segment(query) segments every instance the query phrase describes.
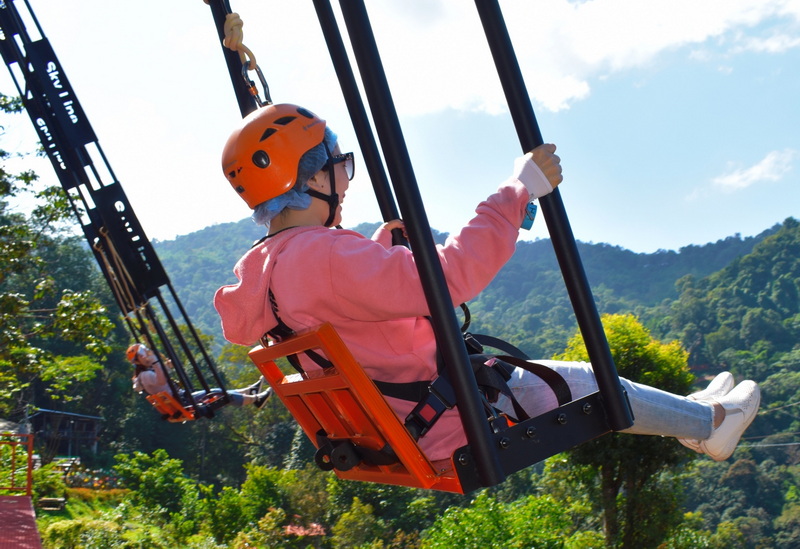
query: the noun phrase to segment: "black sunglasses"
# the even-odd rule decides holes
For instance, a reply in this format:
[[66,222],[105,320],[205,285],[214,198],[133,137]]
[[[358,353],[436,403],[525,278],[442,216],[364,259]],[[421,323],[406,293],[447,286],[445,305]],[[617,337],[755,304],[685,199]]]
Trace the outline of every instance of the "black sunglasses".
[[325,169],[331,168],[337,164],[344,162],[346,172],[348,180],[352,180],[354,175],[354,153],[350,152],[347,153],[334,155],[330,155]]

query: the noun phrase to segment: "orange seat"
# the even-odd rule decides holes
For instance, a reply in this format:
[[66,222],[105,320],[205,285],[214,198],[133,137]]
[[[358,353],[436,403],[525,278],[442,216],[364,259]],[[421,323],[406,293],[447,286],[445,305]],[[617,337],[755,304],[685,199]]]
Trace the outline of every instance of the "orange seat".
[[191,407],[184,407],[170,392],[160,392],[153,395],[148,395],[146,398],[167,421],[172,422],[183,422],[195,420],[195,410]]
[[[346,439],[362,449],[379,450],[388,445],[397,457],[397,462],[390,465],[376,465],[361,463],[346,471],[334,469],[339,478],[461,493],[465,493],[450,461],[433,463],[429,461],[372,381],[364,372],[330,324],[324,324],[320,328],[291,338],[283,342],[253,349],[249,356],[303,429],[314,445],[319,447],[316,434],[322,430],[329,439],[337,440]],[[315,371],[296,381],[287,379],[275,362],[280,358],[309,350],[321,351],[335,367],[321,371]]]
[[161,392],[145,397],[168,422],[183,422],[195,420],[199,417],[213,417],[214,411],[230,402],[223,392],[210,392],[198,398],[196,402],[196,406],[190,405],[184,405],[179,401],[169,392]]

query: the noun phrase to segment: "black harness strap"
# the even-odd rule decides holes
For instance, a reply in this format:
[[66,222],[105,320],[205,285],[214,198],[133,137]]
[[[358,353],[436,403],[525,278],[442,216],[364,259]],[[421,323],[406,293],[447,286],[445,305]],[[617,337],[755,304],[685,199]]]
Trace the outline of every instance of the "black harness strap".
[[[528,371],[541,379],[546,383],[556,396],[559,407],[564,405],[572,401],[571,391],[568,385],[562,376],[553,370],[543,365],[514,357],[508,356],[494,356],[495,364],[508,370],[509,376],[515,367]],[[531,418],[524,409],[510,390],[506,394],[511,402],[517,415],[514,419],[518,422]]]
[[[507,383],[515,366],[535,374],[548,385],[556,396],[560,407],[572,400],[570,389],[562,376],[545,366],[529,361],[527,355],[511,344],[493,336],[465,332],[463,336],[469,352],[471,365],[478,385],[482,391],[487,412],[495,415],[490,403],[496,403],[500,393],[506,395],[512,403],[518,423],[530,417],[514,396]],[[456,405],[455,393],[440,356],[437,361],[437,377],[432,381],[422,381],[398,383],[373,380],[379,391],[385,396],[418,403],[405,419],[404,424],[414,439],[418,440],[427,433],[446,410],[451,409]],[[327,470],[333,469],[348,470],[362,461],[377,465],[395,464],[397,457],[388,445],[379,451],[357,446],[349,440],[331,440],[322,432],[318,432],[317,437],[317,450],[315,460],[320,468]],[[274,294],[270,288],[268,292],[269,303],[278,324],[261,338],[266,346],[266,335],[280,342],[296,334],[281,318]],[[308,350],[303,352],[324,370],[334,366],[331,362],[315,351]],[[287,355],[287,359],[300,374],[304,373],[298,354]],[[508,353],[504,355],[484,354],[483,344]]]
[[[554,393],[560,407],[572,401],[571,390],[562,376],[546,366],[533,362],[506,355],[482,355],[469,355],[476,377],[476,381],[489,403],[496,403],[499,394],[504,394],[512,402],[516,415],[515,421],[522,421],[530,417],[514,396],[507,383],[515,367],[528,371],[543,380]],[[440,395],[446,379],[440,376],[433,383],[424,381],[396,383],[372,380],[383,395],[403,400],[420,403],[406,420],[408,426],[409,421],[422,426],[422,435],[430,429],[435,421],[448,406],[443,402],[440,406],[436,401],[443,401]],[[443,380],[440,385],[436,385],[439,380]]]
[[[268,291],[268,296],[272,310],[277,322],[276,326],[265,334],[271,337],[277,341],[282,341],[290,337],[295,335],[295,332],[283,322],[278,313],[277,303],[271,288]],[[308,350],[304,353],[324,370],[333,367],[333,364],[321,355],[312,350]],[[297,355],[297,353],[286,357],[292,366],[300,373],[305,373]]]
[[[495,401],[498,392],[506,392],[507,386],[506,381],[511,377],[505,368],[496,369],[484,363],[491,358],[487,355],[470,355],[471,364],[479,386],[484,390],[492,392],[487,397],[490,402]],[[429,381],[420,381],[400,383],[372,380],[383,395],[403,400],[418,402],[425,399],[433,382]]]
[[[507,355],[530,361],[530,357],[514,345],[506,341],[493,336],[482,334],[474,334],[469,332],[465,332],[464,337],[467,347],[471,354],[480,354],[484,352],[482,347],[487,346],[501,351]],[[472,350],[477,348],[477,352]]]

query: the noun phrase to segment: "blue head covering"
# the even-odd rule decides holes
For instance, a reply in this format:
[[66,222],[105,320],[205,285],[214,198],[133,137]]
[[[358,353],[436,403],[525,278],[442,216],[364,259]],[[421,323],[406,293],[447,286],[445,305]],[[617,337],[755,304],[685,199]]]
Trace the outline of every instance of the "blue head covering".
[[298,164],[298,175],[295,185],[285,193],[262,203],[254,208],[252,218],[256,224],[266,226],[268,231],[271,220],[286,208],[297,210],[307,209],[311,203],[311,196],[305,193],[308,180],[323,168],[328,160],[328,150],[332,151],[337,144],[337,135],[326,126],[323,142],[304,153]]

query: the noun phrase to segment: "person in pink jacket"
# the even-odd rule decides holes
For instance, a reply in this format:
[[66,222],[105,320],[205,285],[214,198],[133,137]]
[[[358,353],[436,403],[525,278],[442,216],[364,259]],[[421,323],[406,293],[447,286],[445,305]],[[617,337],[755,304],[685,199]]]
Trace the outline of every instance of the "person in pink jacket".
[[[264,107],[247,116],[227,141],[222,157],[223,170],[230,184],[253,210],[254,221],[267,227],[267,236],[253,246],[233,268],[239,283],[220,287],[214,298],[225,338],[234,344],[253,345],[270,331],[274,337],[331,323],[367,374],[374,380],[395,383],[433,380],[437,374],[436,344],[412,251],[391,244],[390,230],[403,227],[399,220],[383,224],[371,239],[352,231],[331,228],[341,224],[341,210],[354,170],[353,153],[342,154],[335,135],[318,116],[304,108],[285,104]],[[512,255],[528,203],[551,192],[562,180],[560,160],[553,144],[544,144],[515,161],[512,176],[476,208],[475,215],[460,232],[437,249],[454,306],[469,301],[483,290]],[[706,390],[686,398],[622,379],[636,422],[626,433],[673,436],[689,447],[721,461],[730,457],[744,431],[754,419],[761,400],[757,384],[746,380],[734,388],[732,376],[726,371],[715,378]],[[418,442],[430,460],[446,459],[466,440],[456,407],[446,412]],[[558,406],[555,394],[543,380],[524,369],[515,368],[507,385],[531,417]],[[598,389],[590,366],[586,364],[538,360],[562,375],[576,399]],[[402,421],[417,403],[387,396],[388,401]],[[494,406],[513,415],[511,401],[502,394]],[[301,361],[306,371],[319,367],[305,356]]]

